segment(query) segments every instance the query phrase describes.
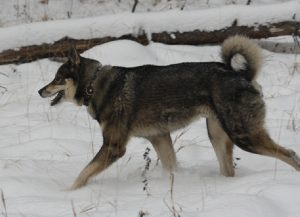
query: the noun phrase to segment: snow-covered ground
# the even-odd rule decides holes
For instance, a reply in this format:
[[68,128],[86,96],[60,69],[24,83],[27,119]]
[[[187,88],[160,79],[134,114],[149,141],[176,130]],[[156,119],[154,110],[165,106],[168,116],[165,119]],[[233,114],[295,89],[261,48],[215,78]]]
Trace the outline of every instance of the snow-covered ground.
[[[219,175],[219,167],[212,147],[208,139],[204,119],[197,121],[190,126],[172,134],[180,168],[175,172],[173,185],[169,174],[164,173],[153,149],[147,141],[135,138],[129,142],[127,152],[123,158],[90,182],[87,186],[75,191],[66,191],[82,169],[92,158],[101,146],[102,140],[101,132],[97,123],[89,117],[85,108],[65,103],[50,108],[50,100],[40,98],[37,91],[52,79],[60,63],[46,59],[26,64],[0,66],[0,216],[11,217],[21,216],[32,217],[69,217],[73,216],[116,217],[148,216],[217,217],[293,217],[300,216],[300,174],[288,165],[274,159],[244,152],[235,148],[236,177],[228,178]],[[299,0],[288,2],[284,0],[263,0],[251,1],[251,7],[244,6],[249,0],[140,0],[137,7],[137,13],[133,15],[129,13],[134,1],[128,0],[59,0],[0,0],[0,26],[6,26],[0,29],[0,51],[7,49],[15,49],[21,46],[55,41],[67,35],[76,38],[100,37],[110,35],[117,36],[127,33],[138,33],[140,26],[149,33],[163,31],[186,31],[194,29],[202,23],[209,30],[231,25],[233,20],[237,18],[240,24],[252,25],[264,19],[274,18],[269,22],[290,19],[289,15],[295,15],[295,19],[299,21]],[[262,87],[267,106],[266,126],[275,141],[300,153],[300,56],[292,54],[276,54],[264,50],[264,66],[258,79]],[[97,59],[103,63],[122,66],[133,66],[145,64],[162,65],[187,61],[219,61],[219,46],[170,46],[154,43],[145,47],[131,41],[123,40],[101,45],[85,52],[84,56]],[[149,146],[150,169],[145,171],[146,161],[143,156]],[[270,40],[285,42],[294,41],[290,36]],[[47,22],[19,25],[26,23],[45,20],[56,20]],[[266,16],[257,16],[257,10],[266,11]],[[280,5],[269,6],[269,3],[287,2]],[[76,20],[57,21],[57,19],[77,18]],[[79,18],[104,15],[108,16],[80,19]],[[200,8],[211,8],[198,12],[194,10]],[[157,12],[145,14],[149,10]],[[215,8],[224,5],[230,5],[222,8]],[[161,12],[170,9],[177,9],[167,12]],[[184,4],[184,11],[179,10]]]
[[[0,27],[15,25],[34,22],[63,19],[70,19],[97,16],[127,12],[131,12],[134,4],[135,0],[0,0]],[[249,0],[170,0],[138,0],[135,12],[163,11],[177,9],[175,10],[181,9],[189,11],[202,8],[202,9],[234,4],[239,5],[246,5]],[[278,2],[285,2],[290,0],[257,0],[251,1],[251,5],[272,4]]]
[[[74,191],[66,191],[81,170],[100,148],[102,140],[99,125],[89,117],[84,107],[77,107],[69,103],[65,103],[51,108],[48,100],[38,97],[37,90],[50,81],[60,64],[46,59],[26,64],[0,66],[0,103],[0,189],[3,193],[3,197],[0,201],[0,215],[9,217],[22,216],[38,217],[79,216],[117,216],[121,217],[148,216],[221,217],[293,217],[300,216],[300,174],[289,166],[277,160],[248,153],[235,148],[236,176],[233,178],[227,178],[220,175],[217,161],[212,147],[208,140],[204,119],[200,120],[185,129],[173,133],[179,166],[174,175],[173,196],[171,194],[171,183],[170,176],[164,173],[150,144],[143,139],[133,139],[129,142],[127,152],[124,157],[81,189]],[[290,54],[276,54],[264,51],[264,66],[258,79],[263,88],[264,96],[267,103],[267,116],[266,125],[273,138],[279,143],[300,153],[300,75],[299,56]],[[104,64],[134,66],[148,63],[161,65],[186,61],[218,61],[219,46],[170,46],[154,43],[146,47],[130,41],[115,41],[93,48],[83,55],[100,60]],[[147,186],[142,176],[146,163],[142,156],[148,146],[150,150],[149,155],[151,159],[150,170],[146,172]]]

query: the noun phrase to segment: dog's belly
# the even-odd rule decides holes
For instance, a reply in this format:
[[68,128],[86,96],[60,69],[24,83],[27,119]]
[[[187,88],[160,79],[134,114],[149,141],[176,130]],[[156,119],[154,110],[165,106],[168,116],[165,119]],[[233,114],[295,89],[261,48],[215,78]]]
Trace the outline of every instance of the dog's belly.
[[149,114],[147,116],[147,112],[143,112],[143,115],[139,115],[133,124],[131,132],[132,136],[141,137],[145,137],[157,135],[164,133],[171,132],[180,129],[201,118],[202,117],[208,118],[214,114],[211,109],[207,106],[198,107],[189,109],[182,108],[184,109],[167,109],[157,113],[153,115]]

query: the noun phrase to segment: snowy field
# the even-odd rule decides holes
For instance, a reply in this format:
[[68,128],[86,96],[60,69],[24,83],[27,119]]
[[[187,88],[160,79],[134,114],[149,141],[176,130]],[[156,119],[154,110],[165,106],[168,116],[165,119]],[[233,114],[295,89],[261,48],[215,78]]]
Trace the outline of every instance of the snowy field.
[[[173,133],[179,166],[174,175],[174,184],[172,188],[170,176],[164,173],[153,149],[147,141],[140,139],[133,139],[129,142],[127,152],[124,157],[81,189],[74,191],[66,191],[81,170],[101,147],[102,139],[98,124],[89,117],[84,107],[77,107],[69,103],[64,103],[51,108],[49,100],[40,98],[37,91],[52,79],[60,63],[44,60],[18,65],[8,65],[0,66],[0,160],[0,190],[3,196],[0,201],[0,216],[53,217],[85,216],[106,217],[164,216],[204,217],[293,217],[300,216],[300,174],[289,166],[277,160],[248,153],[235,148],[236,177],[228,178],[219,175],[219,167],[212,147],[208,139],[204,119],[197,121],[185,129]],[[264,51],[264,66],[258,80],[262,87],[267,106],[267,116],[266,125],[274,140],[286,147],[291,148],[300,154],[300,75],[299,56],[290,54],[277,54]],[[115,41],[94,48],[84,53],[84,56],[98,59],[104,64],[127,66],[141,65],[146,63],[160,65],[188,61],[219,61],[219,46],[170,46],[154,43],[146,47],[130,41]],[[151,159],[150,169],[143,175],[146,163],[143,156],[148,146],[150,150],[149,155]],[[281,39],[289,41],[289,37]],[[142,181],[146,178],[146,184]]]

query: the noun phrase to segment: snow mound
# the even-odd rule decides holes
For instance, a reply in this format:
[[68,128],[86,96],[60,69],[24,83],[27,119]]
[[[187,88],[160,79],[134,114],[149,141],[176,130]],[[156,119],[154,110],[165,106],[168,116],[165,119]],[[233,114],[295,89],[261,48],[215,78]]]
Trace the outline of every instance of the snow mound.
[[89,50],[83,53],[82,56],[90,58],[95,58],[103,64],[122,66],[130,67],[135,66],[141,65],[148,64],[160,65],[160,62],[152,52],[144,46],[136,42],[129,40],[120,40],[106,43],[100,46],[96,46]]

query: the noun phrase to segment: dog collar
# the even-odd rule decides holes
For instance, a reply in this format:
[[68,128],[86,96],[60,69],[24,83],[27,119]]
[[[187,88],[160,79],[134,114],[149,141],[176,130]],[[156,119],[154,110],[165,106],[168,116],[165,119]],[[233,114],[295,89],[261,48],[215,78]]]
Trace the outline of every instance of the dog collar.
[[102,67],[101,64],[96,68],[96,70],[94,72],[93,76],[88,86],[85,88],[84,93],[83,100],[84,98],[83,104],[86,106],[88,106],[90,101],[93,96],[95,91],[94,88],[94,83],[97,78],[97,75],[99,71],[100,71]]

